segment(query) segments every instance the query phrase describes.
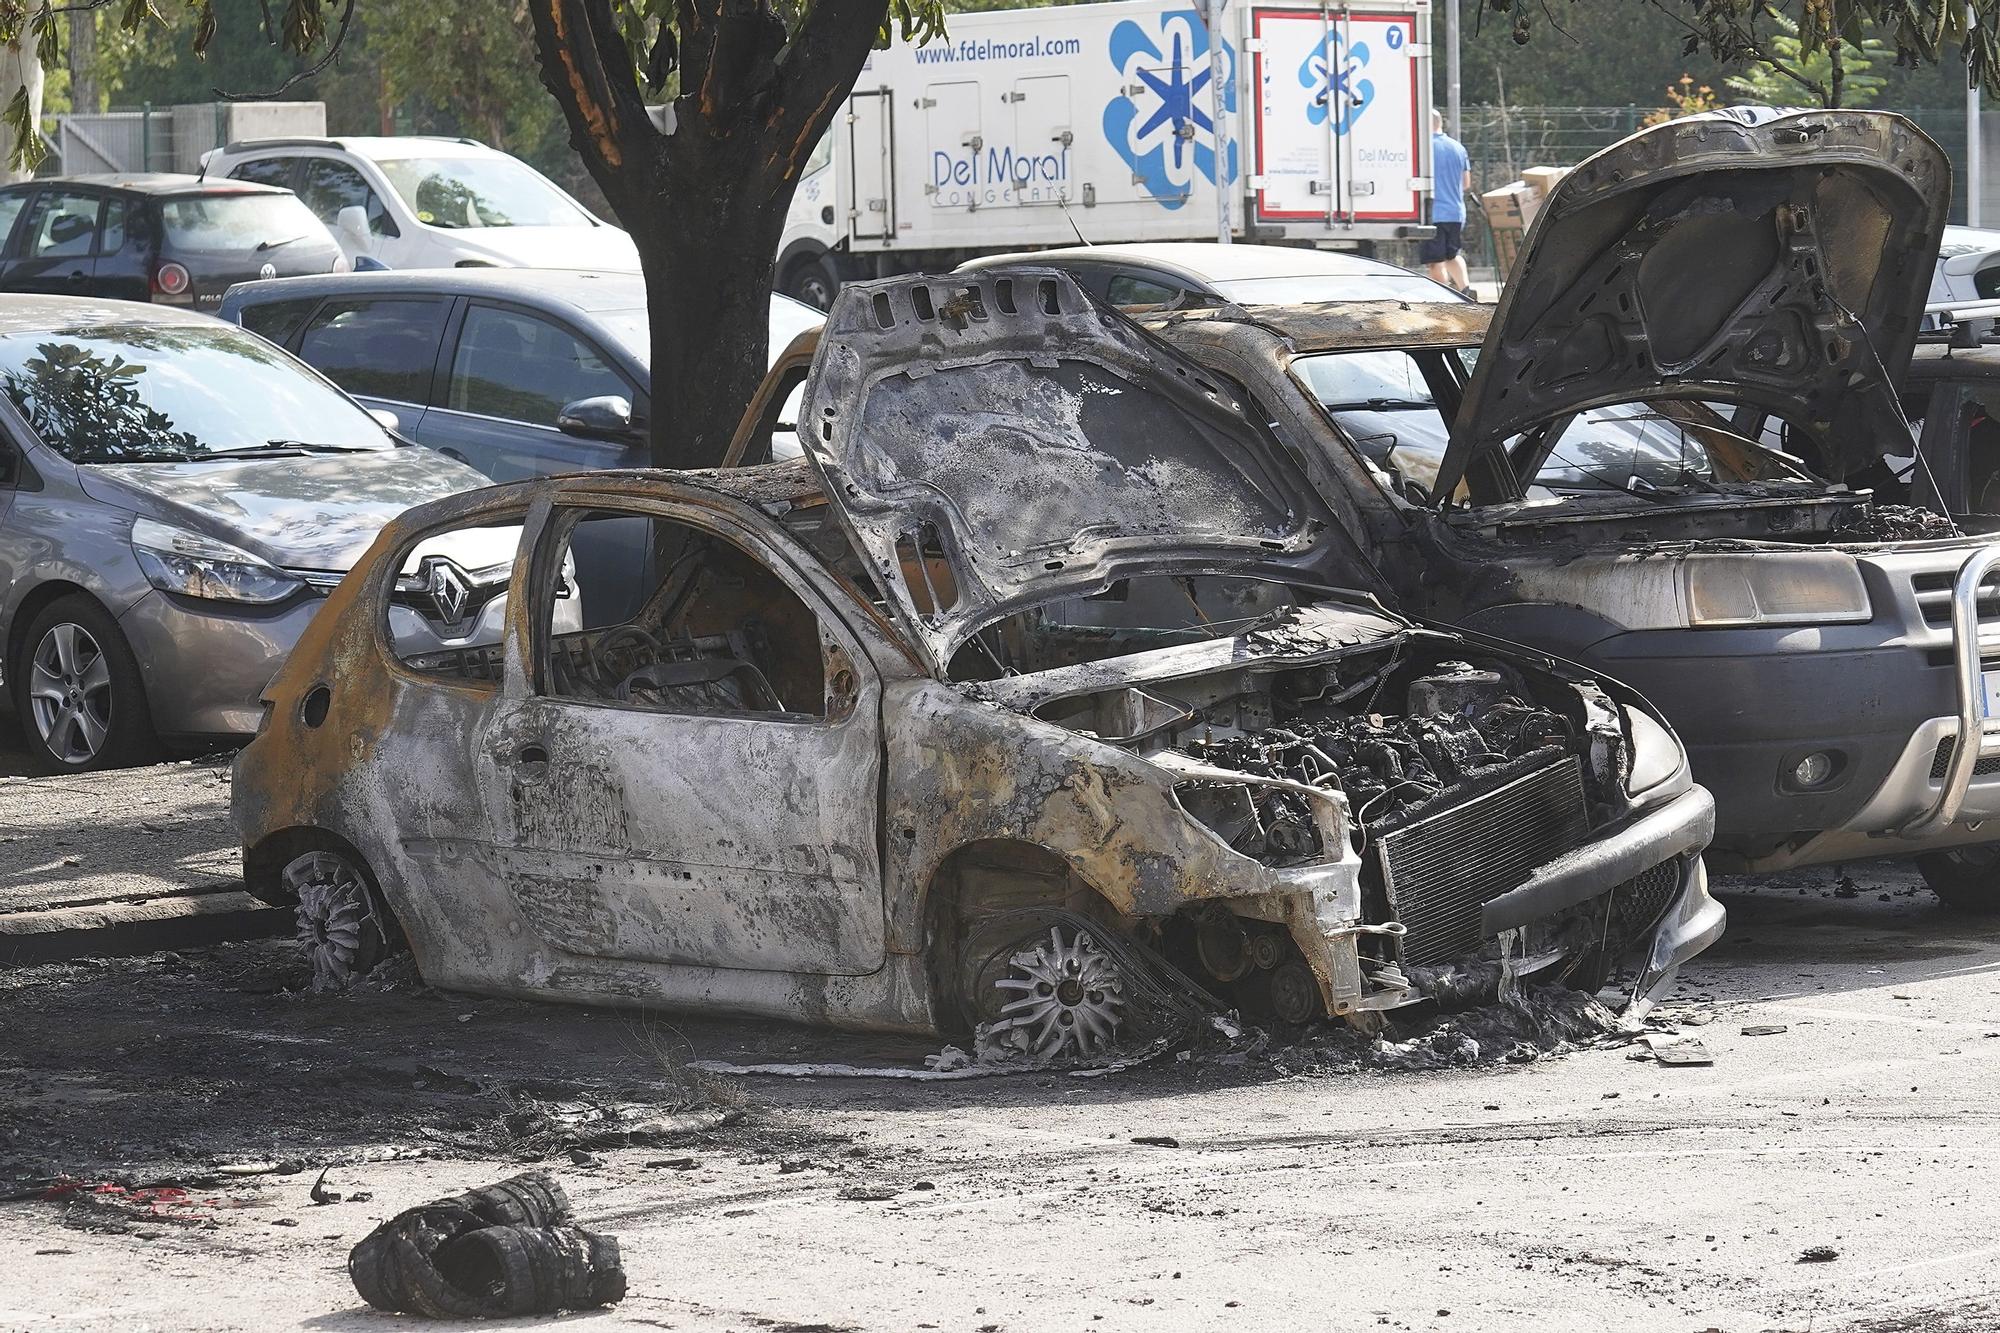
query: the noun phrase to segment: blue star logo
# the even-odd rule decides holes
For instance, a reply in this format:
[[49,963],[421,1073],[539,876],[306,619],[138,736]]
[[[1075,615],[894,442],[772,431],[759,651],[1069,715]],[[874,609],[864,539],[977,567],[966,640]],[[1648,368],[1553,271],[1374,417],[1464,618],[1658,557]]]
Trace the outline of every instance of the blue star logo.
[[1343,55],[1340,34],[1330,33],[1310,53],[1297,72],[1298,84],[1314,93],[1306,110],[1311,124],[1320,125],[1333,118],[1335,134],[1345,135],[1373,102],[1375,95],[1373,81],[1360,76],[1370,62],[1371,54],[1366,42],[1354,42]]
[[1186,77],[1182,47],[1182,33],[1176,30],[1172,42],[1172,59],[1165,79],[1146,69],[1137,70],[1138,77],[1161,100],[1157,110],[1137,129],[1135,137],[1143,139],[1164,124],[1170,124],[1173,131],[1173,159],[1176,169],[1183,165],[1183,148],[1188,139],[1181,133],[1183,125],[1191,122],[1199,129],[1213,132],[1214,126],[1210,116],[1196,104],[1194,99],[1210,81],[1211,69],[1203,68],[1191,79]]
[[[1150,32],[1134,19],[1119,22],[1109,42],[1112,65],[1119,71],[1126,89],[1106,105],[1102,123],[1108,141],[1130,167],[1141,188],[1167,209],[1180,208],[1190,198],[1196,174],[1211,182],[1237,177],[1237,147],[1232,141],[1218,177],[1215,128],[1208,106],[1212,99],[1209,36],[1196,10],[1161,13]],[[1220,91],[1224,108],[1235,110],[1234,51],[1224,43],[1225,78]]]

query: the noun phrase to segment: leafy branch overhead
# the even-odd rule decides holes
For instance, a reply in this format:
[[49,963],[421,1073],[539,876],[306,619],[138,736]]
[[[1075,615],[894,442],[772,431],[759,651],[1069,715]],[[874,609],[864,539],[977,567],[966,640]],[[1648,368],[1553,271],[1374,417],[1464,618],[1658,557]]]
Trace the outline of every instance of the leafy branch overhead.
[[[779,98],[791,66],[813,58],[808,48],[836,29],[864,28],[873,45],[884,45],[894,33],[919,42],[943,33],[942,0],[698,0],[590,0],[582,4],[543,3],[531,7],[542,11],[574,10],[570,21],[558,25],[568,70],[594,63],[615,86],[603,89],[629,109],[671,92],[690,65],[702,68],[705,96],[725,89],[752,97]],[[60,67],[65,15],[79,11],[107,10],[126,31],[185,24],[193,52],[202,55],[217,41],[258,42],[298,61],[298,70],[273,88],[216,88],[217,96],[232,99],[273,99],[333,64],[369,0],[264,0],[256,32],[224,31],[211,0],[0,0],[0,41],[19,49],[31,43],[44,68]],[[8,165],[32,170],[45,156],[27,90],[21,88],[0,115],[12,138]]]
[[[2000,0],[1795,0],[1611,0],[1615,3],[1648,5],[1670,17],[1682,30],[1684,55],[1705,52],[1719,62],[1732,65],[1765,64],[1777,38],[1792,38],[1807,52],[1834,52],[1836,35],[1857,49],[1876,35],[1895,52],[1898,67],[1937,62],[1955,55],[1962,57],[1968,80],[2000,95]],[[1583,22],[1578,0],[1484,0],[1485,9],[1507,18],[1516,43],[1533,41],[1538,25],[1569,32],[1608,34],[1610,22],[1600,6]]]

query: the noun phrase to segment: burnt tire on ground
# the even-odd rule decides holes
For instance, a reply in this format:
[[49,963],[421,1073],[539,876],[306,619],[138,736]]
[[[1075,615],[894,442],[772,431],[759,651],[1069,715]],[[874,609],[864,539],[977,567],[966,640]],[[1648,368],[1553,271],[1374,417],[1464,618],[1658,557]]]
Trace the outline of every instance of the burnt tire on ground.
[[575,1225],[565,1192],[543,1172],[529,1172],[487,1187],[412,1208],[383,1223],[355,1246],[349,1257],[349,1274],[359,1294],[374,1308],[437,1318],[502,1317],[613,1305],[625,1295],[626,1283],[617,1240]]
[[1957,911],[1985,915],[2000,913],[2000,845],[1983,845],[1922,854],[1916,858],[1917,866],[1928,886],[1943,903]]
[[52,602],[31,621],[9,674],[31,764],[45,774],[77,773],[146,764],[160,757],[139,665],[117,621],[93,598],[78,593]]

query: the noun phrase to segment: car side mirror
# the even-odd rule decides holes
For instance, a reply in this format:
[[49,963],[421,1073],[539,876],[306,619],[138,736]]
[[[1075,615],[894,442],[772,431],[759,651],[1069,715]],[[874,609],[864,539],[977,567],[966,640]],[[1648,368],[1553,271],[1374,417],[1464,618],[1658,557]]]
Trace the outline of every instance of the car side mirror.
[[622,396],[604,395],[574,401],[561,408],[556,424],[562,432],[579,437],[622,441],[634,439],[639,433],[642,424],[635,421],[631,402]]
[[366,245],[370,239],[370,230],[365,209],[358,205],[348,205],[338,210],[335,222],[335,229],[342,237],[350,240],[357,245]]
[[380,408],[368,408],[368,415],[384,428],[392,433],[400,433],[400,418],[398,414],[391,410]]

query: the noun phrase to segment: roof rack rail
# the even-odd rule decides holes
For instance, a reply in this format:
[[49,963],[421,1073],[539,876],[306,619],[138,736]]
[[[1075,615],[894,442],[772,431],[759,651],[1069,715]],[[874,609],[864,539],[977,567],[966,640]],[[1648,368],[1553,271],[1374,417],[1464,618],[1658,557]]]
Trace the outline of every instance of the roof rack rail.
[[259,149],[269,147],[311,147],[340,146],[342,142],[337,138],[326,136],[291,136],[254,139],[228,142],[222,147],[221,152],[232,153],[248,149]]

